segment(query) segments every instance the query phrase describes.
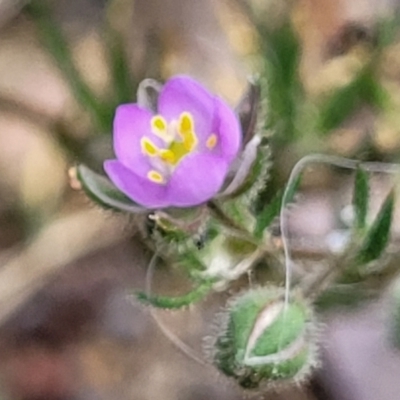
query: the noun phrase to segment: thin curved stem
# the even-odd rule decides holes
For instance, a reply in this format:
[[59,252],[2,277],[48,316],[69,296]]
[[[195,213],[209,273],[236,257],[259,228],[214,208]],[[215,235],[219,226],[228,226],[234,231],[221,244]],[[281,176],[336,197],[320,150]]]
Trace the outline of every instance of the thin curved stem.
[[[170,340],[172,344],[189,357],[198,363],[202,365],[206,365],[206,362],[196,354],[192,348],[184,342],[167,327],[161,320],[153,308],[150,308],[150,313],[153,319],[157,325],[166,337]],[[150,262],[148,268],[146,276],[146,292],[147,296],[152,297],[152,282],[154,271],[157,262],[158,256],[157,251],[152,257]]]

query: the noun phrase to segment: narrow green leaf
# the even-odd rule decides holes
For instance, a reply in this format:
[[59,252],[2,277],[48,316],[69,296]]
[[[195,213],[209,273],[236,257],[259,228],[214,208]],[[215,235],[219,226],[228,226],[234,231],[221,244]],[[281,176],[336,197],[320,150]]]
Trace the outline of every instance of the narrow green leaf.
[[298,66],[301,54],[299,41],[290,22],[287,22],[277,29],[271,30],[260,26],[261,42],[262,47],[261,49],[264,62],[264,75],[268,85],[267,91],[268,109],[266,121],[266,127],[275,131],[272,140],[278,144],[284,143],[294,139],[298,133],[298,129],[296,129],[296,122],[299,102],[302,98],[303,92],[298,70]]
[[116,93],[116,103],[119,104],[132,102],[136,93],[134,81],[130,70],[129,63],[122,38],[120,34],[109,26],[106,26],[106,38],[105,42],[107,47],[108,59],[110,66],[113,84],[113,87]]
[[90,198],[96,203],[104,208],[131,213],[143,213],[149,211],[137,204],[120,192],[112,183],[112,182],[105,177],[96,173],[83,165],[79,165],[77,168],[77,178],[82,185],[83,189],[89,198]]
[[188,306],[197,302],[201,300],[211,291],[212,287],[211,283],[207,282],[200,285],[193,290],[186,294],[181,296],[174,297],[166,296],[150,295],[144,292],[137,292],[136,296],[139,301],[145,304],[153,306],[158,308],[171,309],[177,309]]
[[[273,221],[279,214],[280,212],[283,200],[284,190],[280,190],[282,191],[277,192],[270,202],[265,206],[257,217],[256,224],[254,231],[254,236],[260,239],[262,236],[264,231]],[[293,183],[289,189],[287,198],[287,202],[284,206],[291,202],[292,202],[300,184],[301,179],[300,175]]]
[[387,95],[384,89],[377,81],[373,65],[368,65],[362,69],[354,80],[347,85],[334,91],[330,97],[320,106],[318,126],[322,134],[329,133],[332,129],[336,128],[362,104],[368,104],[382,109],[387,102]]
[[395,197],[394,193],[392,190],[387,197],[378,214],[378,215],[369,230],[360,249],[356,258],[359,264],[365,264],[379,258],[387,246],[390,236],[390,230],[392,221]]
[[362,168],[358,168],[356,173],[354,186],[353,199],[353,204],[355,215],[355,229],[362,232],[366,225],[366,219],[368,210],[369,202],[369,179],[368,175]]
[[276,193],[276,194],[268,205],[264,207],[264,208],[261,212],[257,217],[256,223],[254,231],[254,236],[259,239],[262,237],[264,231],[272,222],[278,215],[282,201],[283,190]]
[[83,79],[75,66],[71,52],[67,42],[58,25],[53,21],[51,13],[45,1],[41,0],[34,0],[26,5],[25,10],[30,16],[36,25],[42,38],[43,43],[48,51],[54,59],[69,85],[73,94],[79,103],[91,113],[98,128],[102,133],[109,133],[111,129],[114,110],[100,101]]

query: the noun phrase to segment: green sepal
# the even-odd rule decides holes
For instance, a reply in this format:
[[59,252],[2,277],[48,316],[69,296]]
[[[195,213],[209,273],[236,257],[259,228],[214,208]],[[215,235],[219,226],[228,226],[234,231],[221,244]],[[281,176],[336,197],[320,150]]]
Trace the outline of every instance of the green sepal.
[[[270,150],[267,138],[261,136],[261,139],[257,145],[256,154],[248,169],[247,174],[240,184],[236,186],[233,190],[229,190],[231,186],[223,190],[220,197],[227,200],[234,199],[245,194],[249,199],[246,203],[252,202],[254,198],[258,195],[259,191],[264,188],[266,182],[269,174],[270,166]],[[258,138],[254,138],[247,146],[253,146],[253,141]],[[248,162],[248,160],[243,160],[243,162]]]
[[253,208],[258,199],[260,194],[265,188],[270,175],[271,165],[272,165],[271,158],[271,151],[268,138],[263,137],[260,144],[258,148],[257,158],[254,164],[253,168],[244,188],[243,193],[245,193],[245,201],[249,208]]
[[273,324],[259,339],[255,344],[251,354],[255,356],[261,356],[278,352],[280,348],[284,349],[296,340],[301,332],[305,330],[306,321],[307,317],[305,308],[299,304],[294,303],[288,305],[286,312],[279,315]]
[[143,213],[148,212],[148,210],[134,202],[117,189],[112,183],[111,181],[104,176],[96,173],[84,165],[79,165],[76,169],[78,182],[80,182],[84,191],[88,197],[96,203],[104,208],[122,212],[135,213]]
[[190,237],[190,233],[181,226],[179,226],[177,222],[170,218],[168,214],[162,213],[149,214],[149,218],[153,220],[155,225],[154,226],[160,236],[167,242],[175,242],[177,243],[186,241]]
[[364,240],[356,257],[356,261],[359,265],[368,263],[379,258],[387,246],[390,236],[390,230],[392,222],[395,196],[392,190],[387,197],[371,227],[369,229]]
[[355,180],[354,184],[353,201],[353,206],[355,214],[354,229],[355,227],[356,232],[363,232],[366,226],[366,219],[368,211],[369,203],[369,177],[367,173],[360,167],[359,167],[356,172]]
[[247,144],[249,142],[256,132],[259,118],[259,113],[261,110],[261,90],[260,83],[256,81],[257,82],[249,82],[248,88],[246,92],[235,109],[236,113],[239,117],[240,124],[242,129],[242,134],[243,144]]
[[199,301],[203,299],[212,289],[213,281],[209,281],[205,282],[204,282],[198,286],[188,293],[181,296],[165,296],[149,294],[141,291],[135,293],[137,299],[144,304],[152,306],[157,308],[168,309],[178,309],[186,307]]

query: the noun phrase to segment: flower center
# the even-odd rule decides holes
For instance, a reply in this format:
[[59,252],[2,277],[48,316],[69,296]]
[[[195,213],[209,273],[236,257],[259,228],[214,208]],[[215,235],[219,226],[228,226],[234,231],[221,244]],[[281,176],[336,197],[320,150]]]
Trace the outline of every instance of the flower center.
[[[162,139],[165,144],[165,148],[159,148],[152,140],[147,137],[141,138],[141,146],[142,152],[150,158],[153,169],[148,172],[147,178],[156,183],[165,184],[168,178],[179,163],[185,156],[191,153],[197,148],[198,140],[195,130],[193,116],[188,112],[182,112],[177,120],[173,120],[169,123],[160,115],[154,116],[151,120],[151,132]],[[214,148],[217,143],[217,135],[211,134],[206,142],[206,146],[210,149]]]

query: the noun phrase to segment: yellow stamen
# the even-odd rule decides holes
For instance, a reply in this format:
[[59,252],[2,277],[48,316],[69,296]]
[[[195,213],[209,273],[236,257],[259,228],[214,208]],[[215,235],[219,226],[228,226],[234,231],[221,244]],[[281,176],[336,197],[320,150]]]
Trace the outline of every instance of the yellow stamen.
[[151,123],[153,129],[159,131],[165,131],[167,128],[167,124],[165,120],[162,116],[158,115],[157,115],[152,118]]
[[148,179],[152,181],[152,182],[159,183],[164,183],[164,180],[162,175],[158,172],[154,170],[150,170],[147,175]]
[[216,145],[218,141],[216,134],[211,134],[208,138],[206,142],[206,146],[210,149],[213,149]]
[[194,123],[191,113],[183,112],[180,117],[178,127],[178,132],[181,137],[183,141],[184,146],[187,152],[191,152],[197,144],[197,138],[194,132]]
[[156,145],[150,140],[147,138],[143,137],[141,140],[141,144],[142,152],[147,155],[152,156],[154,156],[158,154],[158,149]]
[[173,164],[176,162],[176,155],[171,149],[167,149],[165,150],[160,150],[160,156],[162,160],[168,163]]
[[158,115],[155,115],[151,120],[151,128],[153,133],[162,139],[166,142],[169,142],[171,138],[168,136],[170,136],[168,132],[168,126],[166,121],[162,116]]
[[191,114],[187,112],[185,112],[180,115],[179,126],[179,131],[182,133],[188,132],[192,132],[193,130],[193,119]]
[[[169,123],[160,115],[154,116],[151,120],[151,131],[165,142],[165,148],[160,148],[147,137],[141,138],[141,144],[142,152],[149,156],[159,158],[161,161],[174,167],[188,154],[194,151],[198,143],[198,139],[195,133],[195,129],[193,117],[189,112],[182,112],[177,121],[172,119]],[[161,174],[152,169],[147,175],[148,179],[157,183],[164,183],[165,179]],[[208,141],[210,149],[215,146],[217,139],[215,135],[211,135]]]

